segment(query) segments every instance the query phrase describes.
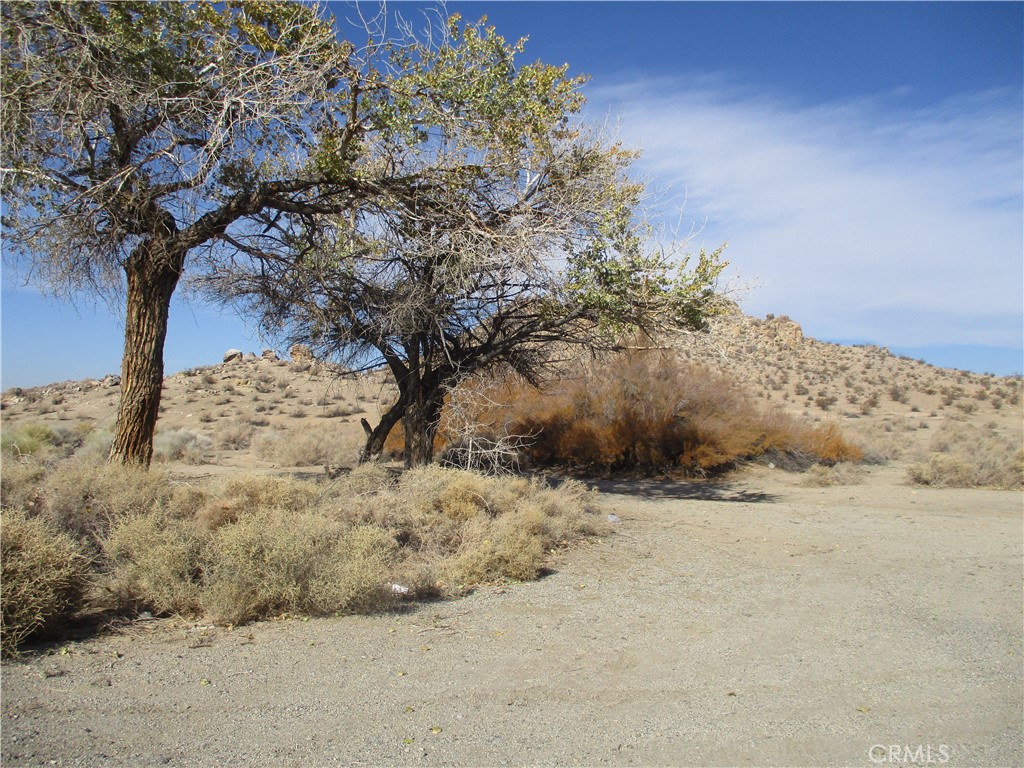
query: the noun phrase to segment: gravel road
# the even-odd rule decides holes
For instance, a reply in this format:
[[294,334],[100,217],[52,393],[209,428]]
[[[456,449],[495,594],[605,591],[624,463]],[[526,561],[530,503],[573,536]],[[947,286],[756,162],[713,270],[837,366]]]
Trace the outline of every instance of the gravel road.
[[382,616],[268,622],[231,630],[168,620],[141,622],[116,635],[71,644],[2,668],[2,754],[4,766],[657,765],[1024,765],[1024,673],[1022,669],[1022,497],[1014,492],[915,489],[903,484],[901,467],[873,468],[862,484],[825,488],[798,486],[799,476],[759,468],[725,484],[605,484],[602,502],[621,519],[614,535],[564,554],[540,582],[483,589],[463,600],[430,603]]

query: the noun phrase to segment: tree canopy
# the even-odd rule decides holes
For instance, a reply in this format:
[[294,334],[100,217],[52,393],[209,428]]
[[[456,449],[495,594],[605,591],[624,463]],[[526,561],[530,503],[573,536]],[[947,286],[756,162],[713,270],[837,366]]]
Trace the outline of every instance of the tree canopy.
[[223,4],[126,2],[22,2],[1,4],[2,163],[7,253],[29,265],[30,276],[56,292],[92,291],[125,298],[125,333],[121,401],[110,460],[149,465],[163,377],[163,348],[171,297],[185,273],[208,275],[212,293],[255,312],[267,331],[309,343],[321,356],[388,365],[401,394],[368,439],[366,455],[373,454],[396,421],[404,418],[413,462],[427,461],[444,395],[465,376],[503,363],[536,381],[558,347],[611,348],[625,332],[700,328],[722,266],[717,254],[703,254],[688,272],[665,249],[651,249],[642,216],[643,187],[628,175],[635,154],[578,122],[582,80],[567,76],[567,68],[520,61],[524,42],[509,44],[484,21],[470,25],[442,12],[420,32],[405,23],[389,29],[383,15],[351,32],[364,38],[358,45],[340,38],[336,22],[315,5],[265,0],[232,0]]
[[466,376],[505,364],[534,383],[565,348],[615,349],[626,335],[700,328],[714,307],[715,284],[722,267],[720,252],[700,254],[692,268],[669,247],[654,247],[643,214],[644,187],[628,174],[636,154],[574,120],[583,102],[579,80],[567,77],[566,68],[516,62],[524,43],[509,44],[484,22],[464,25],[454,16],[424,44],[411,35],[399,51],[390,51],[388,75],[379,80],[365,120],[352,119],[365,128],[347,144],[344,138],[322,142],[316,161],[325,172],[362,178],[388,172],[413,183],[381,193],[343,215],[318,216],[290,229],[267,231],[246,258],[222,267],[210,284],[219,297],[237,302],[268,330],[311,346],[319,356],[365,367],[387,365],[400,394],[368,438],[364,458],[378,453],[391,427],[403,420],[410,465],[429,461],[445,395]]

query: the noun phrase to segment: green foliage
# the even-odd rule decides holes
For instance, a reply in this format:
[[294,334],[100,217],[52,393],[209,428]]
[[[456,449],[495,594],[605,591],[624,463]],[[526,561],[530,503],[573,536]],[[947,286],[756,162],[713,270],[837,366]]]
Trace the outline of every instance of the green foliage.
[[33,422],[22,427],[12,434],[3,434],[0,440],[3,452],[11,457],[22,457],[38,454],[55,445],[58,441],[58,436],[50,426]]

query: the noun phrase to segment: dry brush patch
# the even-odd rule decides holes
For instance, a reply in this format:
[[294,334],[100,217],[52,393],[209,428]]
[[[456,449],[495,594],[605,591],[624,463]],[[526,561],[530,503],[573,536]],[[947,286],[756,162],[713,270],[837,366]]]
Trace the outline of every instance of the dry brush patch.
[[42,519],[29,517],[22,509],[3,509],[0,513],[0,562],[3,568],[0,583],[0,647],[4,656],[17,655],[20,645],[34,635],[53,628],[69,612],[76,608],[86,587],[89,567],[88,559],[75,540]]
[[460,470],[430,467],[397,477],[379,465],[362,466],[333,481],[320,483],[260,475],[241,475],[200,487],[175,482],[167,474],[67,460],[31,475],[38,486],[34,494],[21,492],[16,499],[33,498],[32,511],[5,506],[3,513],[4,575],[4,654],[11,653],[56,616],[106,613],[205,616],[221,624],[235,624],[283,614],[327,615],[385,610],[397,600],[459,595],[481,583],[537,578],[552,552],[586,535],[601,534],[608,524],[594,510],[592,493],[574,481],[555,487],[522,478],[489,478]]
[[1024,489],[1024,447],[1017,441],[1000,434],[990,425],[981,426],[953,419],[946,421],[931,439],[927,460],[909,465],[907,471],[908,479],[913,483],[938,487],[1012,489]]
[[748,460],[769,459],[787,468],[805,468],[816,462],[828,464],[862,459],[860,450],[845,440],[834,424],[810,425],[775,408],[758,406],[756,398],[726,375],[680,360],[671,354],[633,353],[611,358],[593,366],[577,369],[575,376],[548,386],[542,393],[522,383],[507,383],[487,393],[486,400],[499,405],[478,420],[500,426],[507,433],[530,437],[526,453],[534,465],[568,467],[582,471],[611,472],[676,473],[704,476],[721,472]]

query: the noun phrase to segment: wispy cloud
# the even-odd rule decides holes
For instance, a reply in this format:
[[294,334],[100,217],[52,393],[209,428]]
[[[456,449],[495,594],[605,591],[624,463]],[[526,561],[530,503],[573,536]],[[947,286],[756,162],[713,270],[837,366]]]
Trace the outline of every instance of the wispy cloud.
[[866,338],[899,347],[955,343],[1021,347],[1024,232],[1024,159],[1020,94],[993,92],[957,98],[926,108],[906,108],[898,94],[808,106],[752,93],[715,81],[684,87],[670,81],[625,84],[590,92],[590,104],[621,116],[621,136],[645,151],[639,167],[658,185],[670,185],[675,197],[686,200],[684,215],[705,227],[697,240],[711,246],[729,239],[728,258],[744,275],[761,283],[745,305],[750,312],[788,312],[818,338]]

